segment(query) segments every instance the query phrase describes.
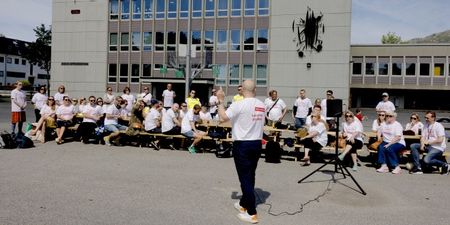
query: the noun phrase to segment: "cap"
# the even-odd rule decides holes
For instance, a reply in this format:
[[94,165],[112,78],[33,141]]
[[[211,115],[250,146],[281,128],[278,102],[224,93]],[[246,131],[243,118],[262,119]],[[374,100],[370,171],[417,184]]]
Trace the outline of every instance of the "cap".
[[385,92],[381,94],[383,95],[381,96],[387,96],[388,97],[389,96],[387,92]]

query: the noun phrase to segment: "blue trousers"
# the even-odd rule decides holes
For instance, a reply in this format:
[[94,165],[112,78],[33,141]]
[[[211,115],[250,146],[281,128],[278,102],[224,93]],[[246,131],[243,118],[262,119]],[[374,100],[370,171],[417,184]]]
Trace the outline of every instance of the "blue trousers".
[[398,155],[400,151],[404,149],[405,146],[399,143],[392,144],[392,145],[387,148],[384,146],[388,144],[388,143],[383,141],[379,146],[378,149],[378,163],[382,164],[386,164],[389,166],[393,167],[397,167],[399,163],[399,157]]
[[[427,154],[424,158],[425,165],[426,164],[430,166],[436,166],[443,167],[447,163],[438,159],[442,156],[443,152],[430,146],[426,146],[428,147],[425,147],[425,152],[426,150]],[[419,153],[420,148],[420,144],[418,143],[413,143],[415,144],[411,144],[410,149],[411,147],[411,154],[413,159],[413,163],[416,169],[421,169],[420,162],[420,151]]]
[[300,128],[304,126],[306,121],[306,118],[299,118],[295,117],[295,127],[296,129]]
[[241,186],[242,193],[242,197],[240,201],[240,205],[245,208],[246,208],[249,215],[253,215],[257,213],[256,210],[256,201],[254,193],[255,181],[255,173],[257,166],[259,158],[260,158],[262,145],[261,140],[256,140],[254,141],[234,141],[233,146],[233,155],[236,168]]

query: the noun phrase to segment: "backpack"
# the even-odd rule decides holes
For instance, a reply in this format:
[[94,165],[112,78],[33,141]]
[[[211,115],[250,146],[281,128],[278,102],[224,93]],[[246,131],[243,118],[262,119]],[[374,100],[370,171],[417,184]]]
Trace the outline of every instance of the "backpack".
[[226,130],[225,132],[224,128],[220,127],[210,127],[208,130],[208,136],[209,136],[214,139],[215,138],[219,139],[223,139],[226,138]]
[[17,147],[20,148],[24,149],[29,148],[35,147],[34,146],[34,145],[33,141],[29,138],[23,135],[18,135],[16,138]]
[[1,147],[5,149],[13,149],[17,148],[17,144],[15,140],[15,135],[9,133],[5,131],[6,132],[1,133],[0,136],[2,140]]
[[265,162],[268,163],[281,163],[281,156],[282,150],[279,143],[274,141],[268,141],[266,145],[265,154]]

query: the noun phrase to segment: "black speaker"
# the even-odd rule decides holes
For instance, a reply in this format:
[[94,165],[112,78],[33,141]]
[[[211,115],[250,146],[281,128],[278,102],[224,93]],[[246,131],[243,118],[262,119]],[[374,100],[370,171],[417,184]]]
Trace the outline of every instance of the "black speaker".
[[343,104],[342,99],[328,99],[326,103],[327,111],[326,116],[329,117],[340,117],[342,114],[342,110],[343,110],[342,106]]

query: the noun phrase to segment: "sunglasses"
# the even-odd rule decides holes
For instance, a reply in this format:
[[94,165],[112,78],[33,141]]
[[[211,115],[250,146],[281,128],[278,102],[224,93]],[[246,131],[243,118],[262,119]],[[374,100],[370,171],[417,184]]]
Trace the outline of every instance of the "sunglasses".
[[384,114],[378,114],[378,116],[387,116]]
[[390,118],[391,117],[395,117],[392,115],[386,115],[386,117]]
[[345,115],[345,118],[353,118],[353,116],[351,115]]
[[54,99],[47,99],[50,101],[54,101]]
[[45,89],[40,89],[41,91],[45,91]]
[[419,119],[415,117],[410,117],[410,119],[415,120]]
[[97,100],[93,99],[95,100],[90,100],[90,102],[95,102]]
[[62,99],[65,101],[70,101],[70,99]]
[[186,107],[186,105],[181,105],[181,107]]
[[311,118],[315,118],[316,117],[317,118],[319,116],[316,116],[312,115]]

